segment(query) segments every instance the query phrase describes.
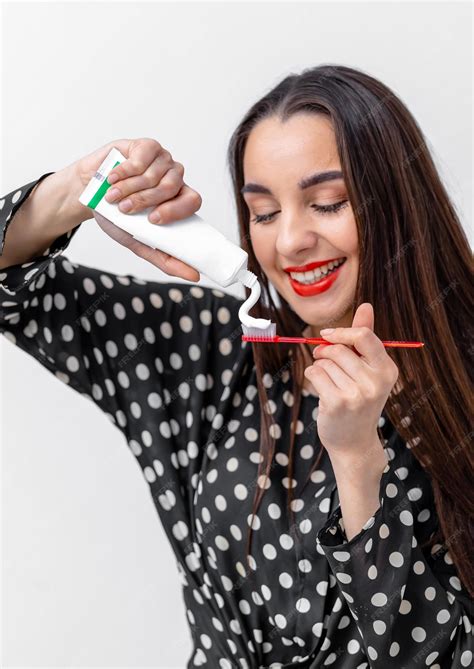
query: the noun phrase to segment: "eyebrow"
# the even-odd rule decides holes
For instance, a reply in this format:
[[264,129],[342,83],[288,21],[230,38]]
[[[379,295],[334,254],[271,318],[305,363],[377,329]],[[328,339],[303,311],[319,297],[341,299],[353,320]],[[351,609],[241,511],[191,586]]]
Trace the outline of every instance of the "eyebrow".
[[[333,180],[342,179],[343,175],[341,171],[333,170],[331,171],[319,172],[304,178],[298,182],[298,186],[302,190],[318,184]],[[260,184],[254,183],[246,183],[241,190],[241,194],[248,193],[259,193],[272,195],[272,192],[266,187]]]

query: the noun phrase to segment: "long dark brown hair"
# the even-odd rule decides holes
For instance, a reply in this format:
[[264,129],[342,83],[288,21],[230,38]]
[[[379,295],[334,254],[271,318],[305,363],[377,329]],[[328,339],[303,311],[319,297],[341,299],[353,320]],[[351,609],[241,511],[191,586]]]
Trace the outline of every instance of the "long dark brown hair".
[[[425,546],[446,540],[460,577],[470,595],[474,597],[474,573],[472,569],[474,503],[472,477],[472,390],[474,345],[472,318],[474,311],[472,257],[470,247],[455,208],[441,180],[420,127],[403,102],[391,89],[365,72],[342,65],[324,64],[286,77],[252,106],[232,135],[227,153],[237,209],[241,245],[249,256],[249,269],[259,277],[263,298],[250,310],[254,317],[271,318],[280,334],[300,336],[304,323],[279,293],[277,305],[253,250],[249,230],[249,212],[240,190],[244,184],[243,159],[248,134],[261,120],[273,116],[283,122],[296,113],[323,114],[331,120],[336,139],[340,163],[358,231],[359,249],[359,273],[353,304],[343,306],[353,310],[364,301],[372,303],[375,315],[375,332],[380,339],[425,341],[423,349],[387,349],[399,370],[399,378],[386,403],[385,412],[391,423],[430,477],[439,521]],[[304,370],[312,361],[312,348],[305,344],[269,346],[252,343],[261,415],[259,476],[268,477],[276,444],[271,432],[272,416],[266,409],[268,397],[262,378],[265,373],[276,374],[289,367],[294,395],[287,477],[292,478],[295,429],[300,409]],[[252,522],[262,500],[266,486],[255,488]],[[251,552],[252,521],[247,538],[247,563]],[[325,449],[321,444],[311,471],[316,468]],[[291,514],[292,486],[288,493],[288,510]]]

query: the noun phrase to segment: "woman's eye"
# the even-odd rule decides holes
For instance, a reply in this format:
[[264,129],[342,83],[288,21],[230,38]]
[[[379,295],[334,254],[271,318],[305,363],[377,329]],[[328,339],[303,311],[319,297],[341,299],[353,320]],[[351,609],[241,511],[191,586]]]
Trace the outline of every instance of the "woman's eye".
[[338,211],[344,207],[348,204],[348,199],[328,205],[319,205],[315,204],[311,205],[314,209],[320,213],[333,213]]
[[251,222],[258,223],[264,222],[269,220],[278,212],[273,213],[261,215],[255,215],[255,216],[251,221]]
[[[314,204],[310,206],[319,213],[325,214],[329,214],[337,212],[348,204],[348,199],[328,205],[320,205]],[[272,219],[274,215],[279,212],[275,212],[267,214],[260,215],[256,215],[250,222],[256,223],[260,223],[268,221]]]

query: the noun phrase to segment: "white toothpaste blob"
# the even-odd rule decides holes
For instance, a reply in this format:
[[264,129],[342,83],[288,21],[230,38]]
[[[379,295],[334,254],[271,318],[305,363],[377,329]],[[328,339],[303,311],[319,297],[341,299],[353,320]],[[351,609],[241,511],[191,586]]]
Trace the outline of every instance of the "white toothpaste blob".
[[272,321],[270,320],[259,318],[255,318],[249,315],[249,311],[259,299],[261,295],[261,287],[255,274],[245,269],[241,269],[237,275],[237,279],[247,287],[251,289],[251,293],[239,308],[238,314],[241,324],[247,328],[254,328],[266,330],[272,325]]

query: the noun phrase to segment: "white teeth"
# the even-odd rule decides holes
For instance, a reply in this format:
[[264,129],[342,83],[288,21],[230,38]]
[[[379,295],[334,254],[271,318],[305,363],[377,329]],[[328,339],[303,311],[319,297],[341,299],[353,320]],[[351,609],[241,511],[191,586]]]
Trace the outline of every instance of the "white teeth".
[[290,276],[295,280],[301,283],[310,284],[308,283],[313,283],[322,277],[327,275],[332,269],[334,269],[344,262],[345,259],[340,259],[338,260],[329,262],[329,263],[313,270],[301,273],[302,272],[290,272]]

